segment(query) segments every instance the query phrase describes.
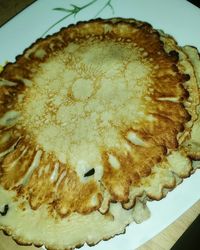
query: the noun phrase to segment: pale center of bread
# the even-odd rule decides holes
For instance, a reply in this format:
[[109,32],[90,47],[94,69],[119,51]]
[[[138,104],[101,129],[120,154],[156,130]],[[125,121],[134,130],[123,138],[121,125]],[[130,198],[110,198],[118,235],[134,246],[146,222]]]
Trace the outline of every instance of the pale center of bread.
[[148,118],[146,114],[145,96],[148,87],[151,83],[151,74],[152,70],[149,62],[142,58],[143,51],[129,43],[123,43],[111,41],[94,41],[88,40],[79,44],[71,43],[64,50],[53,55],[44,63],[40,67],[32,79],[32,85],[35,87],[27,88],[21,102],[23,112],[21,118],[20,123],[33,134],[37,144],[41,146],[46,152],[55,154],[60,161],[65,163],[69,161],[71,165],[78,166],[80,159],[82,165],[90,165],[88,167],[100,164],[101,160],[101,154],[100,150],[103,148],[125,148],[125,140],[121,133],[132,126],[132,124]]

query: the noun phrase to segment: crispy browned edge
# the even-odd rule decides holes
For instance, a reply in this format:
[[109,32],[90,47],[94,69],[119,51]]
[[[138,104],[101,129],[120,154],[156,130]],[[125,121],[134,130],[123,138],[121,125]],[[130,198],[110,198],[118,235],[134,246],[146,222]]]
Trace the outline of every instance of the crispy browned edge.
[[[0,228],[0,229],[4,234],[5,235],[11,237],[18,245],[25,246],[30,246],[32,245],[38,248],[42,246],[41,244],[28,243],[24,242],[19,238],[12,236],[12,234],[9,229],[10,228]],[[105,19],[99,18],[90,20],[90,22],[97,21],[108,21],[117,20],[117,22],[127,22],[131,21],[131,20],[142,24],[140,25],[149,25],[152,27],[150,23],[139,20],[137,20],[133,18],[127,18],[115,17],[117,18],[113,18]],[[66,28],[66,27],[62,27],[61,29],[52,35],[51,34],[46,36],[46,37],[36,39],[31,45],[31,46],[26,48],[21,54],[15,57],[15,61],[16,60],[23,56],[23,55],[27,50],[32,48],[35,44],[48,38],[56,35]],[[173,187],[165,186],[162,187],[162,190],[165,189],[168,191],[172,191],[177,185],[176,182]],[[68,25],[67,27],[72,27],[77,25],[85,23],[89,21],[80,21],[76,23]],[[160,199],[155,199],[154,197],[150,197],[146,196],[148,201],[156,200],[158,201],[165,197],[166,195],[160,197]],[[102,240],[106,241],[110,239],[115,237],[116,235],[123,234],[126,232],[126,228],[125,228],[123,233],[120,233],[107,238],[103,238]],[[189,178],[194,171],[191,170],[188,176],[184,176],[183,178]],[[89,244],[86,242],[89,246],[93,246],[99,243],[101,241],[100,239],[97,243],[93,244]],[[46,247],[47,250],[57,250],[56,248],[52,248]],[[200,158],[194,158],[190,157],[191,160],[200,160]],[[80,248],[85,244],[81,244],[77,246],[76,247],[76,248]],[[8,62],[4,67],[5,67],[10,64],[14,64],[12,62]],[[66,248],[62,250],[74,250],[72,249]],[[143,196],[142,195],[142,194],[137,196],[135,198]],[[133,208],[135,204],[135,202],[134,201]],[[196,50],[197,48],[193,46]],[[180,183],[184,180],[182,179]],[[200,58],[200,54],[199,52],[199,56]],[[174,39],[172,36],[171,37]]]

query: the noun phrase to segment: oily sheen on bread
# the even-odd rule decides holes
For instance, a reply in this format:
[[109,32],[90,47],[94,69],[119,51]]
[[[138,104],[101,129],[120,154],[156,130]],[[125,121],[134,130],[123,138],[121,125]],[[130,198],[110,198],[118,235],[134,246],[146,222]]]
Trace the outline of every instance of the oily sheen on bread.
[[84,244],[94,245],[101,240],[108,239],[124,231],[127,225],[134,221],[140,223],[150,215],[145,203],[149,200],[159,200],[197,168],[200,156],[199,143],[199,93],[200,79],[198,50],[189,46],[179,47],[174,38],[161,31],[155,30],[150,24],[132,19],[113,18],[104,20],[98,19],[78,23],[65,28],[53,35],[38,40],[17,57],[15,62],[6,64],[0,75],[0,217],[0,228],[21,244],[45,245],[48,249],[73,249]]

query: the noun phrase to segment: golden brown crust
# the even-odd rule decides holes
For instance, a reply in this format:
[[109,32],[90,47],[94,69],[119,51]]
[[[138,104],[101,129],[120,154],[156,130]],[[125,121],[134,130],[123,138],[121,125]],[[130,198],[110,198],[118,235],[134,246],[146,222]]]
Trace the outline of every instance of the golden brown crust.
[[[18,188],[18,195],[25,193],[29,200],[32,208],[36,209],[42,204],[52,204],[53,208],[62,216],[75,211],[81,213],[88,213],[100,207],[102,196],[101,191],[94,180],[86,184],[81,184],[68,158],[66,165],[57,159],[56,152],[44,153],[45,149],[35,138],[36,134],[27,121],[30,114],[25,112],[25,103],[33,98],[29,90],[38,84],[35,75],[42,74],[41,70],[44,65],[54,60],[70,44],[87,48],[87,43],[96,46],[96,44],[121,44],[129,49],[130,45],[138,53],[137,60],[151,69],[151,74],[147,73],[148,81],[145,96],[141,96],[144,105],[149,108],[144,110],[145,114],[144,118],[134,122],[123,124],[123,120],[113,123],[114,127],[119,126],[118,130],[123,136],[121,140],[128,143],[130,151],[120,152],[119,148],[108,148],[107,145],[103,145],[102,159],[104,167],[103,177],[101,182],[111,195],[111,200],[116,201],[127,202],[130,186],[141,178],[150,174],[152,166],[161,161],[166,153],[165,148],[174,149],[178,147],[177,135],[184,130],[184,124],[191,118],[182,103],[188,97],[188,93],[182,84],[190,78],[178,70],[177,64],[178,60],[176,53],[166,53],[158,32],[152,29],[150,25],[138,22],[126,23],[120,21],[114,23],[110,21],[93,20],[88,23],[84,22],[64,29],[54,36],[50,36],[44,40],[40,39],[30,48],[26,50],[22,56],[18,56],[15,63],[8,63],[1,74],[1,79],[15,83],[15,86],[3,86],[2,97],[3,106],[1,116],[14,109],[16,113],[21,113],[19,121],[8,129],[8,133],[12,139],[7,141],[6,150],[16,140],[21,139],[10,153],[4,156],[1,168],[1,182],[5,189]],[[19,179],[23,179],[31,165],[37,157],[39,162],[30,179],[19,189],[18,186],[22,184]],[[149,146],[137,145],[126,137],[133,132],[138,137]],[[121,167],[116,169],[109,165],[108,157],[111,151]],[[59,165],[58,178],[52,183],[50,179],[56,165]],[[10,169],[10,164],[21,165],[20,172],[16,172],[14,167]],[[91,206],[91,198],[96,195],[97,203]],[[46,174],[41,174],[43,168],[48,165],[49,169]],[[76,94],[69,91],[69,97],[77,99]],[[152,116],[152,121],[145,120],[148,115]],[[51,103],[48,103],[48,112],[51,112]],[[24,95],[22,101],[18,101],[20,95]],[[69,57],[70,63],[77,58]],[[74,197],[85,197],[82,199],[74,200]],[[54,188],[60,179],[59,187]],[[66,193],[61,192],[65,187]],[[175,98],[176,102],[169,99]],[[3,144],[4,149],[1,151],[5,151],[5,144]],[[146,160],[142,160],[145,154]],[[128,57],[126,59],[129,66]],[[33,119],[33,124],[37,121]],[[2,128],[7,129],[7,125]]]
[[[150,199],[159,200],[166,195],[166,191],[174,188],[182,178],[188,177],[192,169],[191,163],[180,149],[183,142],[189,137],[192,125],[197,117],[196,110],[198,99],[192,92],[197,90],[194,69],[182,50],[171,37],[164,36],[147,24],[136,20],[115,18],[108,20],[97,19],[72,25],[45,39],[40,39],[16,58],[16,62],[7,64],[0,74],[0,100],[2,104],[0,108],[0,183],[5,192],[14,192],[19,214],[28,211],[35,216],[45,208],[51,223],[65,223],[77,216],[100,218],[106,221],[120,219],[109,212],[113,203],[121,203],[124,209],[135,208],[138,199]],[[69,248],[73,248],[84,242],[94,244],[102,239],[112,237],[113,233],[91,240],[82,239],[77,243],[70,243]],[[130,224],[131,219],[128,214],[128,218],[124,225]],[[54,244],[47,244],[51,249]],[[124,231],[122,226],[118,232]]]

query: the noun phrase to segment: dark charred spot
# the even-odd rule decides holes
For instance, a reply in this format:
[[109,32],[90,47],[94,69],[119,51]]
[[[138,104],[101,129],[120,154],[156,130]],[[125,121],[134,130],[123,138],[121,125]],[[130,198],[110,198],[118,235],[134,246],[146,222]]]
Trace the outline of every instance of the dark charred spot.
[[179,73],[179,72],[178,68],[176,64],[172,64],[172,66],[171,67],[174,72]]
[[177,51],[173,50],[169,52],[169,54],[173,62],[177,63],[179,59],[179,53]]
[[190,121],[192,118],[192,117],[187,111],[186,120],[186,121]]
[[184,80],[186,81],[190,80],[190,75],[188,74],[184,74]]
[[91,169],[83,175],[85,176],[83,177],[88,177],[94,175],[95,171],[95,169],[93,168]]
[[139,23],[138,26],[140,29],[148,30],[149,31],[152,27],[149,23],[143,22],[141,23]]
[[185,89],[184,88],[183,99],[185,99],[189,98],[189,92]]
[[4,207],[3,211],[0,211],[1,216],[5,216],[7,213],[9,209],[9,207],[7,203]]
[[180,124],[179,127],[179,132],[183,132],[185,128],[183,124]]

